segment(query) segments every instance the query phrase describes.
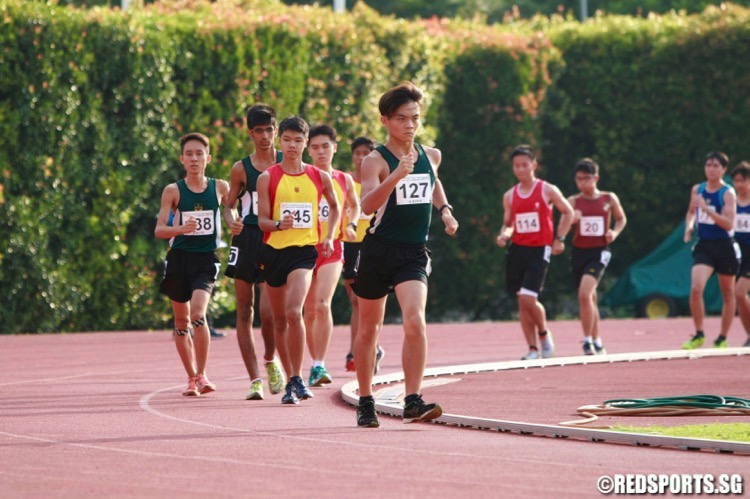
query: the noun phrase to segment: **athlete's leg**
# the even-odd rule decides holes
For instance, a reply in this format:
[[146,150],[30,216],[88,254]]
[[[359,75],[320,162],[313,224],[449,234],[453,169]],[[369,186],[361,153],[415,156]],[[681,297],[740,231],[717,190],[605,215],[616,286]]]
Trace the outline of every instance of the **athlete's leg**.
[[254,340],[252,327],[254,312],[254,303],[255,297],[254,284],[240,279],[235,278],[235,288],[237,312],[236,311],[237,323],[236,329],[238,342],[242,358],[249,376],[252,381],[260,377]]
[[269,362],[274,359],[276,347],[273,323],[273,314],[269,297],[268,297],[265,283],[258,284],[259,296],[259,312],[261,325],[260,325],[264,346],[264,361]]
[[193,326],[194,338],[193,338],[195,354],[197,375],[206,374],[207,361],[210,347],[210,333],[208,325],[206,321],[206,313],[211,294],[204,290],[198,289],[193,291],[190,303],[190,321]]
[[312,276],[312,269],[299,268],[292,271],[287,278],[285,315],[288,328],[286,333],[287,339],[288,353],[290,364],[287,374],[291,377],[300,375],[304,357],[305,343],[305,326],[302,313],[304,303],[311,284]]
[[424,282],[416,280],[402,282],[395,286],[395,292],[402,312],[404,333],[405,333],[402,354],[402,366],[404,370],[406,394],[419,394],[427,356],[427,345],[425,312],[427,297],[427,286]]
[[598,307],[596,301],[596,289],[598,282],[596,278],[591,275],[583,275],[579,286],[578,295],[580,318],[584,337],[595,336],[595,332],[597,324]]
[[750,290],[750,279],[745,277],[740,277],[736,283],[735,292],[737,303],[737,309],[739,317],[746,334],[750,337],[750,300],[748,297],[748,293]]
[[372,381],[375,358],[375,351],[385,312],[387,296],[372,300],[359,297],[359,308],[358,331],[355,339],[354,354],[357,364],[356,371],[360,397],[372,396]]
[[347,279],[345,282],[345,289],[351,305],[350,328],[350,352],[353,353],[354,349],[355,339],[357,335],[359,315],[359,301],[357,296],[352,289],[353,279]]
[[276,348],[280,360],[284,369],[288,375],[291,371],[291,363],[287,339],[288,335],[288,325],[286,315],[286,298],[288,283],[278,287],[273,287],[268,285],[264,286],[271,305],[272,312],[274,333]]
[[703,331],[705,313],[704,300],[703,295],[707,281],[713,273],[713,267],[703,264],[694,264],[691,270],[691,286],[689,302],[692,316],[696,331]]
[[728,274],[718,274],[718,280],[723,302],[722,306],[721,323],[719,336],[726,337],[733,321],[736,310],[735,287],[735,276]]
[[[308,341],[312,340],[313,345],[308,346],[313,360],[323,362],[327,354],[333,330],[333,321],[331,309],[331,304],[334,293],[339,280],[342,268],[342,262],[335,262],[318,267],[314,282],[314,293],[312,286],[306,302],[305,314],[311,312],[314,316],[312,335],[308,330]],[[307,309],[308,304],[312,307]],[[312,300],[309,299],[312,294]]]
[[182,335],[174,334],[174,340],[181,361],[189,378],[195,377],[197,375],[193,342],[189,330],[191,329],[189,317],[190,317],[190,306],[189,302],[182,303],[171,301],[173,311],[175,328],[181,331],[187,331],[187,333]]

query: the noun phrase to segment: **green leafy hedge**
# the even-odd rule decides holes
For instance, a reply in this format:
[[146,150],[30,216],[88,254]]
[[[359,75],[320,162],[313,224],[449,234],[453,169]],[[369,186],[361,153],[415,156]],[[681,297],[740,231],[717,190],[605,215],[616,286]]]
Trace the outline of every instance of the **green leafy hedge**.
[[[514,183],[506,154],[518,142],[529,142],[541,148],[546,176],[570,194],[573,162],[581,156],[594,156],[603,166],[602,187],[618,190],[632,222],[617,245],[612,275],[655,245],[683,215],[687,186],[701,177],[701,157],[708,149],[725,149],[733,159],[749,156],[742,118],[748,115],[748,11],[737,8],[713,9],[695,17],[675,16],[645,20],[601,17],[582,25],[564,20],[520,22],[495,28],[458,21],[436,20],[413,22],[381,17],[361,3],[347,15],[331,16],[328,9],[249,0],[164,2],[123,12],[101,8],[82,10],[19,0],[0,0],[0,166],[0,280],[5,297],[0,303],[3,332],[106,330],[169,327],[169,303],[156,292],[167,243],[154,239],[153,229],[162,187],[179,176],[178,139],[185,131],[200,130],[212,138],[210,175],[227,179],[231,164],[250,151],[243,120],[245,107],[258,100],[273,103],[281,116],[299,112],[312,123],[329,122],[336,127],[343,142],[336,160],[343,169],[351,163],[346,143],[362,133],[383,140],[376,104],[382,92],[400,80],[412,79],[425,90],[428,105],[422,140],[443,149],[441,175],[462,224],[459,239],[447,239],[435,220],[432,243],[436,271],[431,282],[429,314],[432,319],[508,317],[515,305],[503,290],[503,254],[493,243],[501,222],[501,193]],[[554,260],[546,298],[553,313],[564,310],[564,300],[571,296],[564,258]],[[234,304],[231,282],[224,280],[216,291],[211,316],[231,323]],[[336,322],[349,320],[342,292],[335,303]]]

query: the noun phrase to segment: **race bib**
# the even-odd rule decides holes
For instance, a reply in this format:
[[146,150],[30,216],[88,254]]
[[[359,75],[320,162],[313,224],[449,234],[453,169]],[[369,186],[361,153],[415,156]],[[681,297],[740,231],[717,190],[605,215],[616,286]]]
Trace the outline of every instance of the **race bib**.
[[322,198],[319,205],[319,222],[329,222],[330,207],[328,203],[326,198]]
[[254,192],[250,193],[251,198],[252,212],[255,216],[258,216],[259,212],[258,211],[258,195],[256,191],[252,191]]
[[737,213],[735,221],[735,231],[738,232],[746,233],[750,232],[750,214],[746,213]]
[[429,174],[411,174],[400,180],[396,187],[396,200],[398,205],[424,204],[428,204],[432,202],[432,192]]
[[294,219],[293,228],[297,229],[302,228],[311,228],[313,219],[312,214],[312,203],[299,203],[281,202],[281,211],[282,217],[290,213],[293,215]]
[[698,223],[702,224],[706,224],[715,225],[715,221],[708,215],[708,212],[716,212],[716,207],[712,205],[707,205],[708,211],[701,210],[703,209],[698,209]]
[[579,227],[580,235],[588,237],[599,237],[604,235],[605,231],[604,217],[600,216],[581,216],[579,223]]
[[540,227],[539,216],[537,212],[529,212],[525,213],[518,213],[515,217],[515,231],[518,233],[535,233],[540,231]]
[[193,217],[197,222],[197,226],[195,232],[188,234],[184,234],[187,236],[195,236],[212,235],[215,229],[214,222],[214,213],[210,210],[203,210],[199,211],[188,211],[182,212],[182,220],[186,221]]

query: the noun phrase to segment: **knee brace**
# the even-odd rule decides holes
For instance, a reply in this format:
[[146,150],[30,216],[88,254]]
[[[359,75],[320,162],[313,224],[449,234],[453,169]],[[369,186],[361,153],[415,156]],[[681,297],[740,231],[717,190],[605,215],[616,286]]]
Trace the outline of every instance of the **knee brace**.
[[205,323],[205,317],[203,317],[196,320],[192,321],[192,324],[194,328],[197,328],[204,325]]

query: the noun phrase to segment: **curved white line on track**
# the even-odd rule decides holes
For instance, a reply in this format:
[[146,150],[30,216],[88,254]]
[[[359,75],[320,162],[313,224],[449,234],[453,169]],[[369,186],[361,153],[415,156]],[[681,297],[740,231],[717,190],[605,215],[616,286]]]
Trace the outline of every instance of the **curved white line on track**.
[[[424,450],[415,449],[410,447],[399,447],[380,445],[366,444],[314,437],[286,434],[281,434],[274,432],[244,428],[240,428],[214,424],[177,417],[164,413],[151,406],[150,401],[154,396],[164,392],[179,389],[182,385],[175,386],[159,389],[145,395],[140,399],[139,405],[144,411],[156,416],[191,425],[255,435],[285,439],[305,441],[366,449],[377,449],[382,450],[424,454],[478,459],[495,460],[496,456],[478,456],[473,454]],[[357,429],[352,423],[352,430],[372,433],[373,429]],[[530,462],[544,462],[535,460],[526,460]],[[309,471],[309,467],[303,467],[302,469]],[[354,476],[360,476],[354,472]],[[289,468],[287,465],[282,468]]]

